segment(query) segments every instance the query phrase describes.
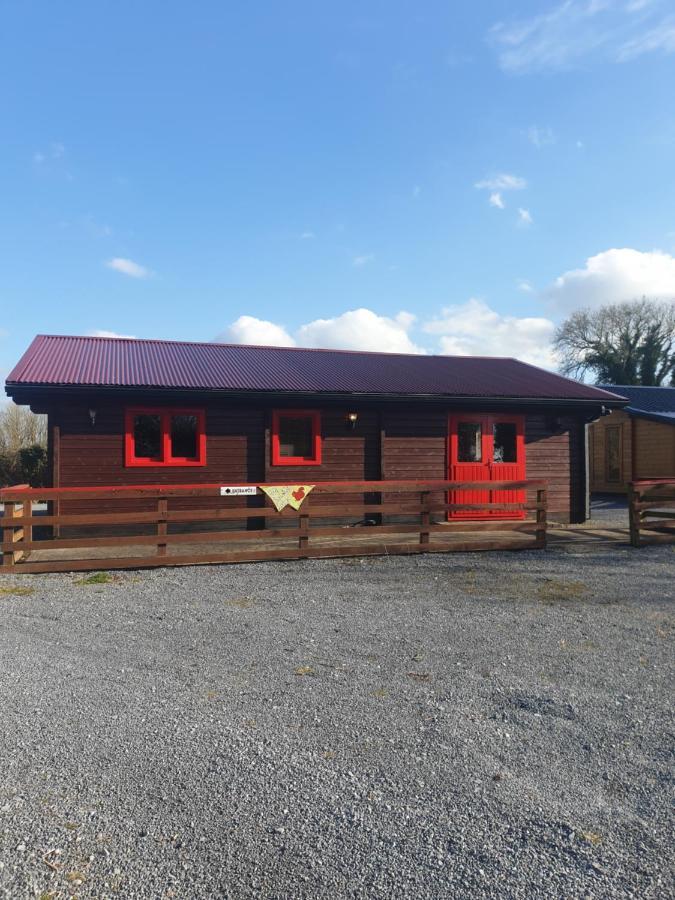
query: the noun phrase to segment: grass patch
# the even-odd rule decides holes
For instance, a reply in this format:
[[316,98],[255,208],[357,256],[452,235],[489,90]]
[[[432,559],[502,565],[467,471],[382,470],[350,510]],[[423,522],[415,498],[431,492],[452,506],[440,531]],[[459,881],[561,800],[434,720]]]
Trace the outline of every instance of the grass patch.
[[580,599],[588,594],[588,589],[584,582],[578,581],[565,581],[554,579],[547,579],[544,583],[540,584],[537,589],[537,598],[544,603],[550,604]]
[[34,593],[34,589],[30,587],[16,586],[11,586],[7,587],[0,587],[0,596],[14,595],[19,596],[28,596]]
[[593,846],[599,846],[602,842],[602,837],[598,833],[591,831],[582,831],[582,836],[585,841],[589,843]]
[[253,606],[256,602],[254,598],[250,597],[242,597],[240,598],[228,599],[224,601],[225,605],[232,606],[241,609],[247,609]]
[[75,584],[79,586],[99,584],[107,584],[113,582],[113,577],[107,572],[98,572],[89,576],[76,580]]
[[314,669],[310,666],[299,666],[295,671],[295,676],[313,676],[315,673]]

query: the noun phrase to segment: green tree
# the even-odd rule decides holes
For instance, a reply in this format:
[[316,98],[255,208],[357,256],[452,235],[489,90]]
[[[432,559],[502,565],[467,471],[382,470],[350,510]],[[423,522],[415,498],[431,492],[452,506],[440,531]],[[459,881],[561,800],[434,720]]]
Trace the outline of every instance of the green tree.
[[675,303],[653,301],[644,298],[638,301],[607,305],[595,310],[579,310],[573,313],[557,328],[553,344],[561,357],[561,373],[577,378],[590,375],[597,383],[656,386],[670,382],[675,385]]
[[28,408],[18,406],[12,403],[0,407],[0,485],[27,483],[37,487],[44,486],[47,471],[47,450],[46,417],[33,414]]

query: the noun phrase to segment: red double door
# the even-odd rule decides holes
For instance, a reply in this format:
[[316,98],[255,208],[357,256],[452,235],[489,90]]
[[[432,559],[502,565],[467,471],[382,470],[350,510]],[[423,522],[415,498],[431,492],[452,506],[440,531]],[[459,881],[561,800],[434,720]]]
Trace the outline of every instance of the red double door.
[[[524,424],[522,416],[490,414],[455,414],[450,416],[449,429],[449,479],[455,481],[492,482],[525,479],[525,461]],[[461,490],[450,492],[448,502],[462,504],[520,503],[524,501],[524,491],[490,490],[486,485],[486,490]],[[495,509],[450,510],[448,517],[452,519],[468,519],[523,518],[525,514],[523,510],[496,510]]]

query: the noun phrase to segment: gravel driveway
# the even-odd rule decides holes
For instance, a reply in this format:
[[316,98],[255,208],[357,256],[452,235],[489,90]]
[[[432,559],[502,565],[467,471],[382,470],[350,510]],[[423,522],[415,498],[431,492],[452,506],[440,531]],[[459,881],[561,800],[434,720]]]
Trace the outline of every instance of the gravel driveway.
[[19,576],[0,579],[0,898],[161,898],[556,898],[671,897],[673,724],[670,706],[675,555],[672,546],[636,550],[622,548],[258,564],[125,573],[104,584],[73,575]]

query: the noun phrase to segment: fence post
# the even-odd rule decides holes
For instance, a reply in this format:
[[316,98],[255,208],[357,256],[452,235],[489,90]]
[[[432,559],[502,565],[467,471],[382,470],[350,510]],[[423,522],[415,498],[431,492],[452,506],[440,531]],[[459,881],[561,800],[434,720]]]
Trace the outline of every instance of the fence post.
[[428,504],[430,493],[429,491],[422,491],[420,495],[420,504],[421,508],[420,517],[420,537],[419,542],[421,547],[427,549],[430,543],[430,533],[429,529],[430,523],[430,512],[428,508]]
[[162,556],[167,555],[167,546],[166,541],[162,542],[161,538],[167,536],[167,521],[168,499],[163,497],[158,499],[157,510],[157,534],[158,538],[157,549],[157,555]]
[[306,556],[306,552],[304,553],[301,551],[306,551],[309,543],[309,513],[299,513],[299,528],[300,532],[298,544],[302,556]]
[[536,493],[537,501],[535,539],[535,544],[537,548],[545,549],[547,545],[547,487],[542,488],[538,488]]
[[640,534],[640,512],[638,505],[642,494],[641,489],[631,482],[628,487],[628,505],[629,523],[630,545],[638,549],[641,545]]
[[[4,505],[4,514],[2,518],[2,537],[3,543],[20,543],[24,536],[24,529],[15,525],[9,526],[8,522],[20,516],[23,510],[22,506],[14,501],[7,501]],[[10,549],[3,550],[3,566],[14,566],[17,561],[23,556],[23,552],[19,546],[16,550]]]

